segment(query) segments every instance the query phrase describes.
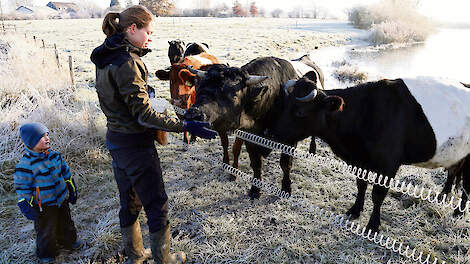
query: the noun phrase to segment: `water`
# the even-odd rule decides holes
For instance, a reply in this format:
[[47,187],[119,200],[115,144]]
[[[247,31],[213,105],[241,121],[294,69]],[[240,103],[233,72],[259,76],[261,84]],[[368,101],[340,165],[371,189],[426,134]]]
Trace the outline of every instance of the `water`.
[[327,89],[344,87],[354,85],[350,83],[343,83],[334,78],[332,74],[337,67],[331,64],[336,61],[340,61],[344,60],[357,67],[359,71],[368,73],[368,81],[386,78],[395,78],[421,76],[429,76],[451,78],[463,82],[470,83],[470,52],[468,43],[470,43],[470,28],[440,28],[436,33],[432,35],[423,43],[419,43],[399,48],[397,46],[377,47],[370,46],[358,39],[352,44],[346,46],[327,48],[312,52],[311,55],[315,62],[321,67],[325,74],[325,85]]

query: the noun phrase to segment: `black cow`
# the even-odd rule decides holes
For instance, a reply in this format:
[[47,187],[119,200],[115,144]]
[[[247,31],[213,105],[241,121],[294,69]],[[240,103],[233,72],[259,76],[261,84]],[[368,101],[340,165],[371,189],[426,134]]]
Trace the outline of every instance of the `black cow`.
[[175,63],[178,63],[182,61],[184,52],[184,42],[180,40],[175,40],[171,41],[168,41],[169,44],[168,55],[170,62],[171,65]]
[[[449,168],[467,156],[470,151],[470,110],[468,104],[470,100],[470,91],[457,82],[452,82],[423,77],[415,79],[382,80],[358,85],[347,89],[327,90],[316,89],[316,83],[306,79],[300,79],[292,86],[284,89],[289,95],[285,97],[284,109],[271,133],[277,138],[286,142],[296,142],[310,136],[317,136],[329,144],[335,154],[349,164],[379,173],[393,178],[401,164],[413,164],[427,168],[444,167]],[[389,189],[374,184],[372,192],[373,210],[367,228],[377,232],[380,225],[380,208]],[[353,219],[358,218],[363,208],[367,182],[357,179],[358,194],[355,203],[347,212]],[[470,190],[470,161],[463,164],[463,184],[462,205],[466,204]],[[459,213],[458,208],[454,213]]]
[[[294,68],[294,63],[274,57],[265,57],[255,59],[240,68],[217,64],[208,67],[206,72],[195,71],[201,78],[196,87],[196,103],[186,112],[185,119],[207,119],[217,131],[232,131],[239,128],[258,135],[263,135],[266,129],[270,127],[282,112],[282,103],[284,95],[281,87],[290,79],[300,77],[297,72],[298,68]],[[250,159],[255,178],[261,179],[262,159],[272,151],[252,143],[245,142]],[[283,171],[282,190],[291,194],[290,170],[292,165],[292,157],[282,154],[280,162]],[[249,195],[252,199],[260,197],[260,189],[252,185]],[[323,81],[321,72],[314,74],[308,74],[316,84],[320,85],[319,75]],[[300,61],[304,62],[308,61],[308,56],[304,56]],[[310,68],[310,71],[315,71],[315,68]],[[315,65],[310,60],[310,65]]]

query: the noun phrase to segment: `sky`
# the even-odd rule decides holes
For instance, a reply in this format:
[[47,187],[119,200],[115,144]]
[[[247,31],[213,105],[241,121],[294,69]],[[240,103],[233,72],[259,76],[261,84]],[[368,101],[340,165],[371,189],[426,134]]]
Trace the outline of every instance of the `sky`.
[[[328,9],[330,13],[339,16],[342,14],[344,17],[344,10],[357,5],[365,5],[378,2],[380,0],[287,0],[238,0],[243,5],[255,1],[258,7],[263,7],[268,11],[278,8],[282,9],[286,13],[296,7],[312,8],[314,4],[322,8]],[[465,22],[470,23],[470,15],[468,15],[470,8],[470,0],[420,0],[420,9],[423,14],[430,16],[438,20],[452,22]],[[202,6],[205,2],[209,2],[213,6],[221,3],[225,3],[229,6],[233,5],[234,0],[175,0],[176,7],[183,8],[194,8]],[[109,6],[110,0],[86,0],[91,1],[104,8]],[[34,0],[36,5],[45,5],[51,0]],[[4,11],[10,9],[6,6],[7,0],[0,0],[4,7]],[[131,0],[135,3],[138,3],[138,0]],[[72,0],[60,0],[66,2]]]

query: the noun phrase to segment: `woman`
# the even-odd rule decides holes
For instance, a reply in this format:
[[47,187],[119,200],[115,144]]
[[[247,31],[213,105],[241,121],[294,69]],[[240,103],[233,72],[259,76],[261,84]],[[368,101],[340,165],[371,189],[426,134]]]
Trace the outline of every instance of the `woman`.
[[96,88],[101,108],[107,118],[107,126],[106,145],[110,152],[113,160],[113,168],[120,194],[120,220],[121,232],[125,250],[129,258],[128,263],[141,263],[149,258],[150,253],[143,248],[140,226],[136,220],[143,205],[148,219],[152,255],[156,263],[184,263],[186,259],[184,252],[169,254],[170,242],[170,226],[167,218],[168,210],[168,198],[165,191],[159,159],[155,146],[155,129],[177,132],[187,131],[202,138],[216,138],[216,132],[208,129],[209,124],[204,122],[182,121],[156,112],[151,108],[147,91],[148,87],[147,81],[148,73],[146,66],[140,58],[150,51],[147,47],[154,29],[153,15],[144,7],[136,5],[128,8],[120,13],[111,12],[106,15],[103,22],[102,29],[107,37],[102,45],[94,49],[90,59],[96,66]]

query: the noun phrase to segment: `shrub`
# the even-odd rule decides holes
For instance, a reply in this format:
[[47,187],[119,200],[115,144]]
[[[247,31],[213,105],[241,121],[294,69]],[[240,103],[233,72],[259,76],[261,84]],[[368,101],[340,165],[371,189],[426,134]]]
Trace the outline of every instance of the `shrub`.
[[433,32],[434,26],[429,19],[418,13],[415,6],[408,0],[384,0],[376,4],[366,7],[362,6],[353,8],[349,13],[349,21],[355,26],[362,29],[369,29],[371,32],[369,40],[375,44],[384,44],[398,42],[398,43],[423,41]]

